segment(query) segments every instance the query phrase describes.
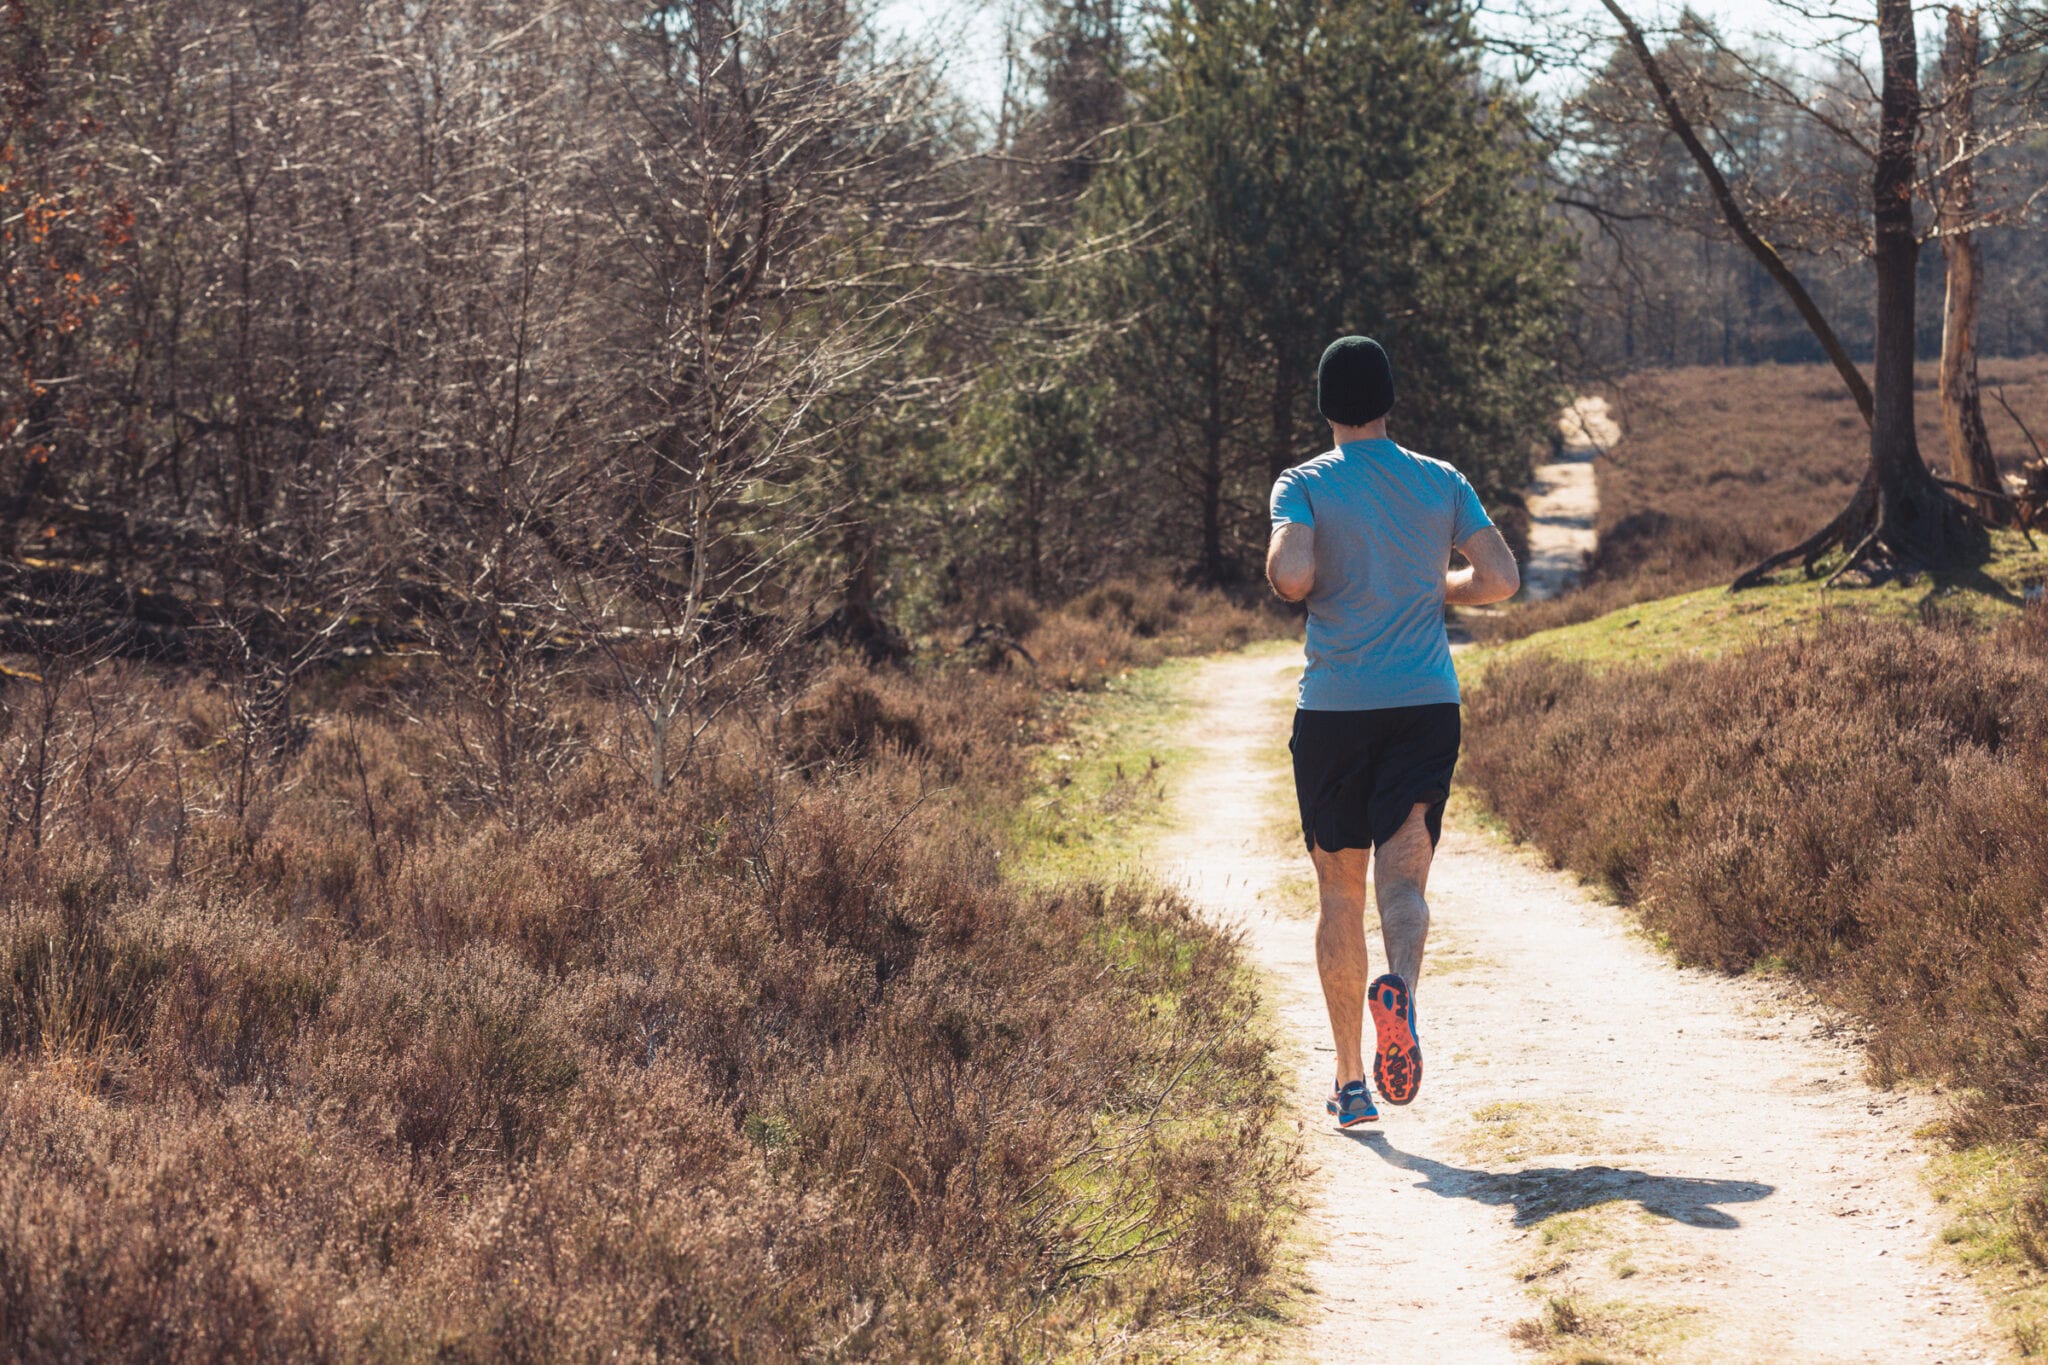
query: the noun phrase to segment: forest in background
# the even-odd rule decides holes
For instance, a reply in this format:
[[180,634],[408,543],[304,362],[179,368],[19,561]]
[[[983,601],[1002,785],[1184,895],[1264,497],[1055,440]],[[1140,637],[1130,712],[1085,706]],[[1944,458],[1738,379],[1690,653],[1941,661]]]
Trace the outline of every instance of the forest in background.
[[[829,635],[890,655],[900,622],[1016,584],[1044,599],[1155,564],[1217,584],[1244,579],[1262,531],[1266,481],[1316,444],[1310,379],[1323,338],[1351,328],[1382,333],[1402,357],[1412,438],[1458,459],[1497,493],[1518,484],[1557,389],[1565,252],[1540,198],[1516,103],[1482,79],[1468,20],[1452,8],[1173,9],[1136,32],[1081,8],[1054,16],[1033,75],[1042,97],[991,134],[941,82],[931,57],[881,49],[863,14],[838,3],[201,5],[180,0],[39,6],[8,9],[6,302],[4,642],[17,650],[69,649],[74,626],[131,652],[259,676],[268,692],[341,651],[428,647],[458,667],[506,672],[526,648],[668,641],[659,677],[621,665],[620,683],[661,720],[695,706],[714,641]],[[1312,65],[1286,80],[1242,77],[1285,51]]]
[[[637,646],[613,671],[658,738],[734,689],[710,677],[741,635],[757,657],[829,637],[890,657],[913,635],[1013,587],[1054,602],[1116,575],[1157,571],[1221,586],[1255,579],[1271,476],[1319,447],[1312,366],[1330,336],[1365,330],[1390,344],[1401,375],[1400,439],[1464,468],[1515,535],[1517,491],[1569,388],[1639,365],[1818,357],[1819,342],[1711,201],[1625,45],[1588,39],[1563,99],[1538,103],[1499,77],[1498,47],[1457,4],[1057,1],[1040,13],[994,114],[965,105],[932,53],[880,40],[866,14],[842,4],[435,0],[319,7],[120,0],[84,6],[15,2],[6,10],[0,420],[0,646],[30,653],[111,648],[245,678],[273,710],[316,660],[423,648],[474,674],[516,672],[522,652]],[[1686,16],[1653,44],[1756,226],[1807,283],[1850,354],[1870,354],[1869,81],[1846,64],[1791,66]],[[2048,309],[2034,204],[2048,178],[2037,15],[1996,12],[1967,80],[1927,57],[1920,230],[1975,240],[1981,347],[2027,352]],[[1940,251],[1920,251],[1916,347],[1941,351]],[[1960,90],[1973,98],[1969,157],[1943,156]],[[1964,161],[1974,173],[1966,219],[1936,212]]]

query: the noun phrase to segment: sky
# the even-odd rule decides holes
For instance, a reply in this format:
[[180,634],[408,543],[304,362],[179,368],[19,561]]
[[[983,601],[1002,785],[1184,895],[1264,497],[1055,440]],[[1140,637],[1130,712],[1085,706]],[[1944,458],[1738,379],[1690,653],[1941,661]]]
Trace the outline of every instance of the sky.
[[1024,7],[1007,0],[881,0],[875,13],[883,31],[941,53],[954,88],[983,110],[994,110],[1000,103],[1005,68],[1004,53],[1007,15],[1013,11],[1035,12],[1036,6]]
[[[1035,16],[1040,10],[1032,0],[880,0],[877,15],[883,31],[941,53],[953,86],[979,108],[993,112],[1000,104],[1005,72],[1005,35],[1013,15]],[[1850,25],[1832,20],[1803,21],[1780,0],[1694,0],[1693,9],[1719,23],[1728,37],[1750,37],[1792,52],[1812,50],[1823,36],[1845,32]],[[1598,0],[1479,0],[1481,29],[1493,36],[1520,39],[1534,31],[1553,36],[1561,31],[1595,28],[1612,36],[1616,31]],[[1629,12],[1646,28],[1675,18],[1681,6],[1671,0],[1624,0]],[[1833,9],[1857,19],[1874,18],[1875,4],[1853,0],[1800,0],[1802,7],[1817,12]],[[1516,11],[1534,5],[1547,12],[1546,22],[1534,27]],[[1539,91],[1554,88],[1568,78],[1552,75],[1533,82]]]

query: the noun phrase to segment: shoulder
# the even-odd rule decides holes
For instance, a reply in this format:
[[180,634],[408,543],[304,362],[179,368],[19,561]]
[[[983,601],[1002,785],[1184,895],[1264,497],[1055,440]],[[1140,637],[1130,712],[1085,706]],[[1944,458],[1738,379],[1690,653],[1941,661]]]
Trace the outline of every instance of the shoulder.
[[1283,470],[1275,482],[1294,482],[1313,481],[1326,474],[1342,462],[1341,451],[1328,451]]
[[1402,452],[1411,460],[1427,481],[1450,495],[1461,497],[1469,495],[1476,496],[1476,492],[1469,480],[1457,467],[1449,462],[1425,455],[1402,447]]
[[1282,509],[1291,509],[1305,520],[1311,501],[1311,491],[1323,484],[1326,476],[1331,472],[1333,461],[1330,455],[1322,455],[1283,470],[1276,478],[1272,488],[1271,501],[1276,513]]
[[1426,455],[1401,445],[1400,451],[1430,476],[1449,482],[1466,482],[1465,476],[1450,462]]

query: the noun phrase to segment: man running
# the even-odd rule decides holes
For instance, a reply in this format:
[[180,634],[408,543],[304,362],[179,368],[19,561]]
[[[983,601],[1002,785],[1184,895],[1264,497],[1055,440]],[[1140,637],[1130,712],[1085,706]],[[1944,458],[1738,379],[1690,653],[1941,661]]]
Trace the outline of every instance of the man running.
[[[1460,744],[1460,692],[1445,629],[1445,603],[1480,605],[1507,599],[1520,587],[1516,562],[1467,480],[1452,465],[1408,451],[1387,438],[1385,419],[1395,400],[1390,362],[1377,341],[1352,335],[1330,344],[1317,367],[1317,406],[1331,427],[1335,448],[1281,474],[1272,491],[1268,578],[1280,598],[1307,602],[1306,666],[1290,741],[1302,829],[1319,881],[1317,963],[1336,1046],[1337,1075],[1327,1110],[1346,1128],[1378,1118],[1361,1057],[1362,1016],[1369,1001],[1376,1036],[1372,1078],[1381,1096],[1397,1106],[1413,1100],[1423,1075],[1413,999],[1430,919],[1424,893]],[[1388,971],[1370,983],[1363,913],[1369,860]],[[1453,547],[1470,567],[1448,569]]]

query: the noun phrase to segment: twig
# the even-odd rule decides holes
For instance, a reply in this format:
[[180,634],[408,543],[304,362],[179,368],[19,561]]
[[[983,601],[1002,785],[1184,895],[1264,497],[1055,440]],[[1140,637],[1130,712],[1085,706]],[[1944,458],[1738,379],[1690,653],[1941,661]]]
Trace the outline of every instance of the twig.
[[2024,421],[2005,398],[2002,384],[1992,386],[1992,391],[2008,415],[2031,445],[2037,459],[2048,461],[2048,453],[2044,453],[2042,445],[2034,436]]
[[351,712],[348,718],[348,740],[352,761],[359,783],[373,854],[373,864],[381,886],[388,892],[388,874],[382,849],[379,827],[358,737],[355,715]]
[[1975,485],[1938,476],[1930,475],[1938,484],[1957,491],[2010,504],[2019,504],[2022,500],[2007,493],[1979,487]]

